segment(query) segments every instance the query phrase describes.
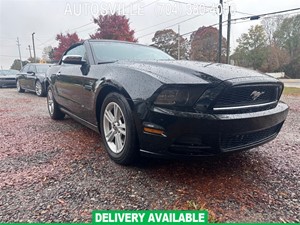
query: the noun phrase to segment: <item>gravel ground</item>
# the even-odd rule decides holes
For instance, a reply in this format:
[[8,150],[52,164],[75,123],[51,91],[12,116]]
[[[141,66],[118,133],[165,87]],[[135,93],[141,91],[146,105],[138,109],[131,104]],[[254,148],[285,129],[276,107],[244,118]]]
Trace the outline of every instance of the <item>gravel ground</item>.
[[300,218],[300,166],[300,97],[287,96],[283,98],[290,106],[289,116],[279,136],[272,142],[253,150],[224,157],[205,158],[195,161],[179,161],[161,160],[144,158],[135,166],[129,167],[119,166],[110,160],[101,145],[101,141],[98,134],[86,128],[69,118],[62,121],[54,121],[50,119],[46,106],[46,100],[30,93],[18,94],[15,89],[0,89],[0,222],[90,222],[92,209],[186,209],[192,207],[186,201],[191,201],[208,210],[218,221],[227,222],[299,222]]

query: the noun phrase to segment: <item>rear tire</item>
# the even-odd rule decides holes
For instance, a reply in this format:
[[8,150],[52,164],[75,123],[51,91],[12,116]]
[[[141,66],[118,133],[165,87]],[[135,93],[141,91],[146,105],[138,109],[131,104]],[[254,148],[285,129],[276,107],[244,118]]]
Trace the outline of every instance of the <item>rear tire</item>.
[[131,164],[135,161],[138,156],[138,149],[137,138],[134,120],[132,114],[130,107],[126,99],[122,95],[113,92],[107,95],[103,102],[100,114],[100,129],[103,143],[107,152],[112,160],[119,164],[126,165]]
[[21,88],[19,80],[17,80],[16,83],[17,91],[20,93],[24,93],[25,91],[25,90]]
[[65,116],[65,114],[60,110],[59,105],[55,100],[51,88],[48,89],[47,98],[47,104],[48,110],[50,117],[54,120],[60,120],[64,118]]
[[37,80],[35,84],[35,89],[36,95],[40,97],[44,97],[46,93],[44,92],[46,92],[43,86],[39,80]]

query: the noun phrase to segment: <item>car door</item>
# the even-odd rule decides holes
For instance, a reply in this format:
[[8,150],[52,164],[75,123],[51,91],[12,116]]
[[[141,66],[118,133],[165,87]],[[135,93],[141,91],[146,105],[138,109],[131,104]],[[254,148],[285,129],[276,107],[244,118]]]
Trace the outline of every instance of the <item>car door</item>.
[[30,65],[25,65],[21,71],[20,72],[19,74],[18,72],[17,78],[21,87],[22,88],[26,89],[26,84],[27,72]]
[[26,79],[27,89],[34,90],[35,90],[35,86],[36,74],[37,70],[36,72],[36,66],[34,65],[30,65],[28,69]]
[[[80,117],[82,110],[82,95],[83,79],[84,77],[81,70],[82,65],[66,64],[61,61],[60,66],[56,74],[56,78],[55,85],[58,97],[60,98],[59,102],[63,102],[63,106],[72,113]],[[85,56],[85,50],[83,45],[78,45],[68,51],[65,55],[78,55]]]
[[[104,73],[101,72],[101,68],[97,68],[97,71],[95,67],[96,66],[91,66],[89,73],[83,77],[83,88],[81,102],[82,100],[82,118],[92,124],[97,124],[97,122],[96,118],[94,114],[95,110],[94,109],[94,104],[96,96],[96,83],[98,80],[100,75]],[[103,64],[103,68],[105,67]],[[102,66],[97,66],[100,67]]]

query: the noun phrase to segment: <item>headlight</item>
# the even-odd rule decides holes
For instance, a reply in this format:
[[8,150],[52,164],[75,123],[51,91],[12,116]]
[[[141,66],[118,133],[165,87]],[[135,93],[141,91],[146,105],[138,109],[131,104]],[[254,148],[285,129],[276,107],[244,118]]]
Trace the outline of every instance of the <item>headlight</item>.
[[154,102],[154,105],[165,106],[184,106],[184,107],[188,106],[190,107],[194,105],[199,98],[204,92],[207,88],[207,84],[198,84],[196,85],[176,85],[176,87],[166,87],[162,88],[160,92],[157,96]]
[[189,100],[190,95],[189,91],[185,90],[181,90],[172,89],[168,90],[163,90],[157,97],[154,103],[156,105],[169,105],[169,106],[173,105],[184,106]]

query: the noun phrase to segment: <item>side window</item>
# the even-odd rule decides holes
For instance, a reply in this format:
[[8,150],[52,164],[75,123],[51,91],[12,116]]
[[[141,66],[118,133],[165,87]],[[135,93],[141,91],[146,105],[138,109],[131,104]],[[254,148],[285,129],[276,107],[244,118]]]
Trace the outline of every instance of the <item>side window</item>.
[[32,72],[36,73],[36,69],[34,65],[30,65],[27,72]]
[[82,45],[80,45],[70,50],[65,54],[68,55],[79,55],[83,57],[84,59],[85,57],[85,51],[86,53],[84,46]]
[[29,66],[30,65],[25,65],[21,71],[23,73],[27,73]]
[[83,44],[78,46],[77,46],[69,50],[65,55],[78,55],[82,56],[82,59],[86,60],[86,51],[84,46]]

